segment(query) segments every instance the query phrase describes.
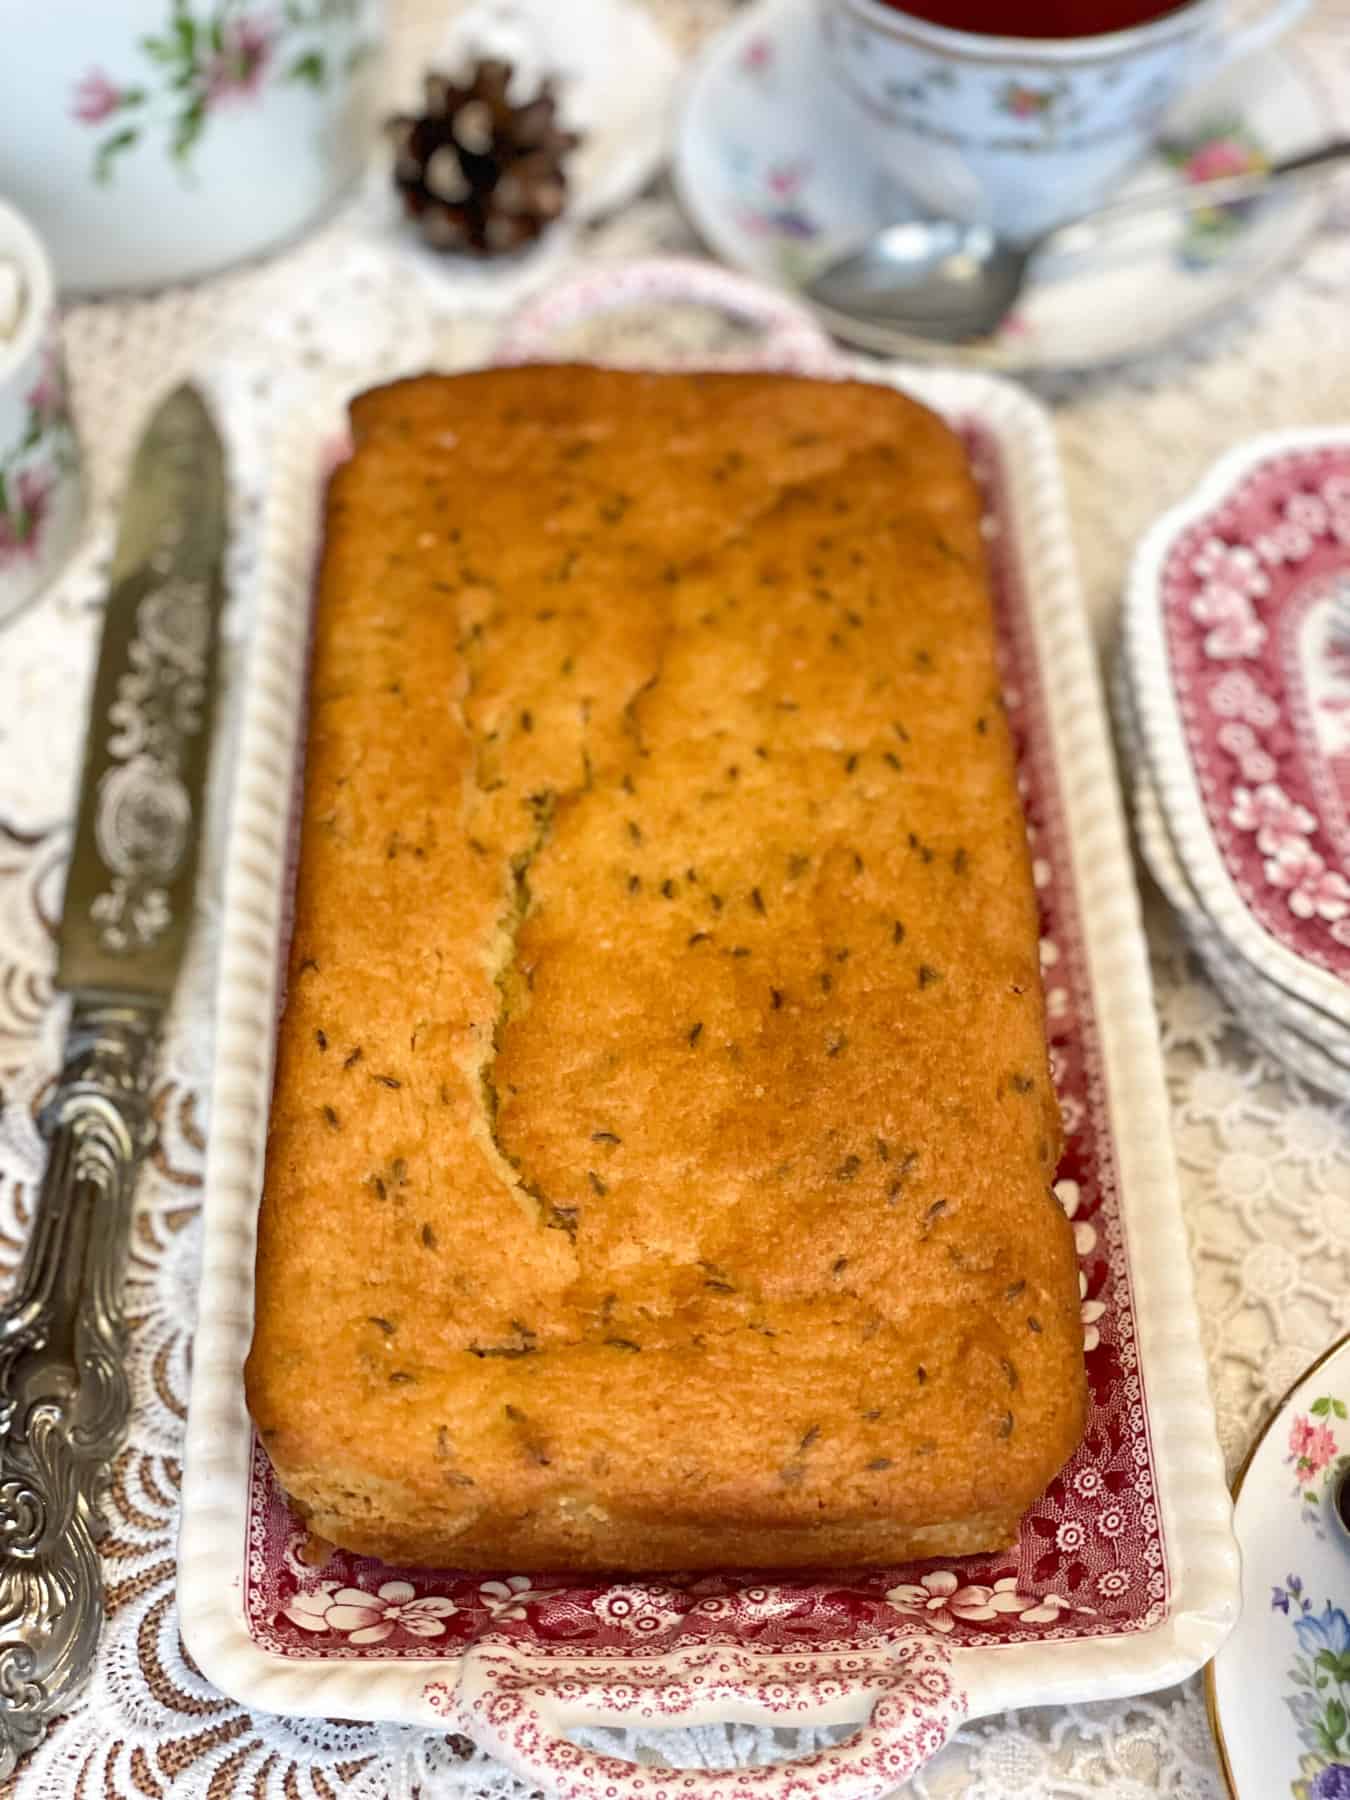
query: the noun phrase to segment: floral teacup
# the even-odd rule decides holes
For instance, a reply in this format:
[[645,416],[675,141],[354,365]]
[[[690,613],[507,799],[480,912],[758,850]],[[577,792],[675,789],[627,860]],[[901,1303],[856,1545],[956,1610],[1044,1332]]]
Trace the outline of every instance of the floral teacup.
[[86,291],[151,286],[196,276],[267,249],[303,228],[356,177],[372,138],[374,58],[383,0],[99,0],[64,0],[60,6],[36,7],[23,0],[0,1],[0,190],[20,205],[45,236],[61,288]]
[[0,258],[17,271],[20,294],[18,331],[0,342],[0,624],[34,596],[66,558],[80,527],[80,490],[77,447],[68,411],[50,266],[36,234],[18,213],[0,200]]
[[1031,39],[954,30],[915,19],[881,0],[818,0],[828,63],[855,104],[861,149],[935,214],[988,223],[1009,238],[1025,240],[1095,207],[1151,146],[1167,111],[1185,90],[1272,39],[1306,9],[1310,0],[1274,0],[1263,15],[1241,30],[1224,30],[1222,0],[1193,0],[1147,23],[1111,33],[1056,39]]

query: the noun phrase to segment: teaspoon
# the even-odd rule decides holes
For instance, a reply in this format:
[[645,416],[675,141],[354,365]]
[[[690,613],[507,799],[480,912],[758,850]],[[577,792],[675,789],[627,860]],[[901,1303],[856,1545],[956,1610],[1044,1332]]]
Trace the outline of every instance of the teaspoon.
[[1020,243],[1000,237],[989,226],[939,218],[917,219],[886,227],[861,246],[831,262],[804,285],[805,297],[825,308],[863,323],[941,342],[960,342],[989,336],[1016,304],[1032,262],[1056,239],[1159,210],[1192,210],[1251,199],[1281,185],[1317,176],[1350,157],[1350,140],[1337,140],[1276,163],[1263,170],[1141,192],[1079,216]]

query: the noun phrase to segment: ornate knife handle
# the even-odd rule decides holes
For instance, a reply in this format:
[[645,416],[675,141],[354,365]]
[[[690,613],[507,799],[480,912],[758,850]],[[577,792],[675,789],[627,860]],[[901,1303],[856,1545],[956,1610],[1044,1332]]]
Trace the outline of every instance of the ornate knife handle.
[[10,1774],[18,1757],[39,1743],[52,1716],[66,1708],[88,1675],[103,1621],[103,1588],[96,1541],[103,1531],[100,1506],[110,1462],[126,1430],[130,1396],[124,1361],[127,1335],[121,1297],[135,1174],[153,1136],[148,1092],[152,1046],[158,1022],[156,1010],[109,1003],[77,1006],[70,1025],[62,1076],[40,1120],[51,1149],[27,1247],[12,1297],[0,1315],[0,1777]]

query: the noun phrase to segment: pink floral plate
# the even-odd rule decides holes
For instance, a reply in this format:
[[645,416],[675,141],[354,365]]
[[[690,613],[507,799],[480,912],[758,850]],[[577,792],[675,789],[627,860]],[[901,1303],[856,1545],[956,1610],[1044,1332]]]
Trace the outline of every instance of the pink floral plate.
[[1199,909],[1167,832],[1147,768],[1143,765],[1135,771],[1134,812],[1141,854],[1167,900],[1177,913],[1187,939],[1213,981],[1253,1039],[1291,1073],[1338,1099],[1350,1098],[1350,1040],[1332,1035],[1326,1016],[1273,985],[1232,951]]
[[1235,1522],[1243,1557],[1241,1622],[1206,1671],[1206,1694],[1224,1772],[1235,1800],[1343,1800],[1350,1795],[1350,1520],[1337,1502],[1338,1482],[1350,1467],[1350,1339],[1343,1338],[1320,1357],[1292,1388],[1260,1434],[1234,1484]]
[[1133,701],[1160,809],[1190,887],[1214,929],[1257,974],[1324,1015],[1339,1038],[1350,1028],[1350,429],[1319,428],[1258,438],[1223,457],[1191,498],[1160,520],[1141,545],[1132,572],[1126,611],[1126,650]]
[[[247,1426],[240,1375],[251,1327],[252,1263],[287,870],[289,772],[295,757],[324,458],[341,417],[314,407],[277,460],[266,569],[252,643],[225,897],[202,1286],[189,1426],[179,1575],[182,1634],[197,1663],[221,1688],[262,1709],[456,1727],[540,1785],[583,1800],[672,1800],[675,1795],[775,1796],[803,1786],[862,1799],[888,1791],[937,1749],[963,1716],[1014,1705],[1134,1692],[1180,1678],[1210,1656],[1234,1621],[1237,1567],[1193,1301],[1143,945],[1096,673],[1075,577],[1052,433],[1043,412],[1021,392],[983,376],[842,363],[792,309],[763,289],[698,265],[653,264],[588,278],[537,303],[508,336],[507,355],[545,354],[561,329],[620,305],[694,299],[767,327],[765,361],[826,378],[848,374],[903,387],[946,414],[964,434],[986,498],[1007,704],[1018,741],[1040,903],[1054,1067],[1069,1139],[1056,1190],[1075,1226],[1092,1407],[1084,1445],[1028,1514],[1011,1552],[959,1562],[775,1577],[762,1572],[623,1581],[388,1568],[338,1551],[316,1561]],[[856,1732],[803,1765],[719,1773],[633,1767],[570,1743],[567,1730],[582,1724],[684,1724],[730,1718],[774,1724],[856,1724]]]
[[1135,829],[1142,858],[1178,919],[1190,945],[1253,1039],[1291,1073],[1339,1099],[1350,1097],[1350,1038],[1323,1012],[1273,984],[1229,945],[1202,909],[1166,825],[1147,759],[1143,754],[1123,659],[1116,667],[1114,703],[1130,766]]

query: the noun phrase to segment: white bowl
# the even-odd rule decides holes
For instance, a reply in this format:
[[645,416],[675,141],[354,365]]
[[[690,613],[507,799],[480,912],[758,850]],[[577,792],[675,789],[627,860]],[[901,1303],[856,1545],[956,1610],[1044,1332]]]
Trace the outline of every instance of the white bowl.
[[69,413],[51,267],[42,243],[22,215],[0,200],[0,259],[18,269],[22,305],[16,334],[0,342],[0,624],[13,615],[46,584],[72,548],[80,523],[80,481],[78,447]]

